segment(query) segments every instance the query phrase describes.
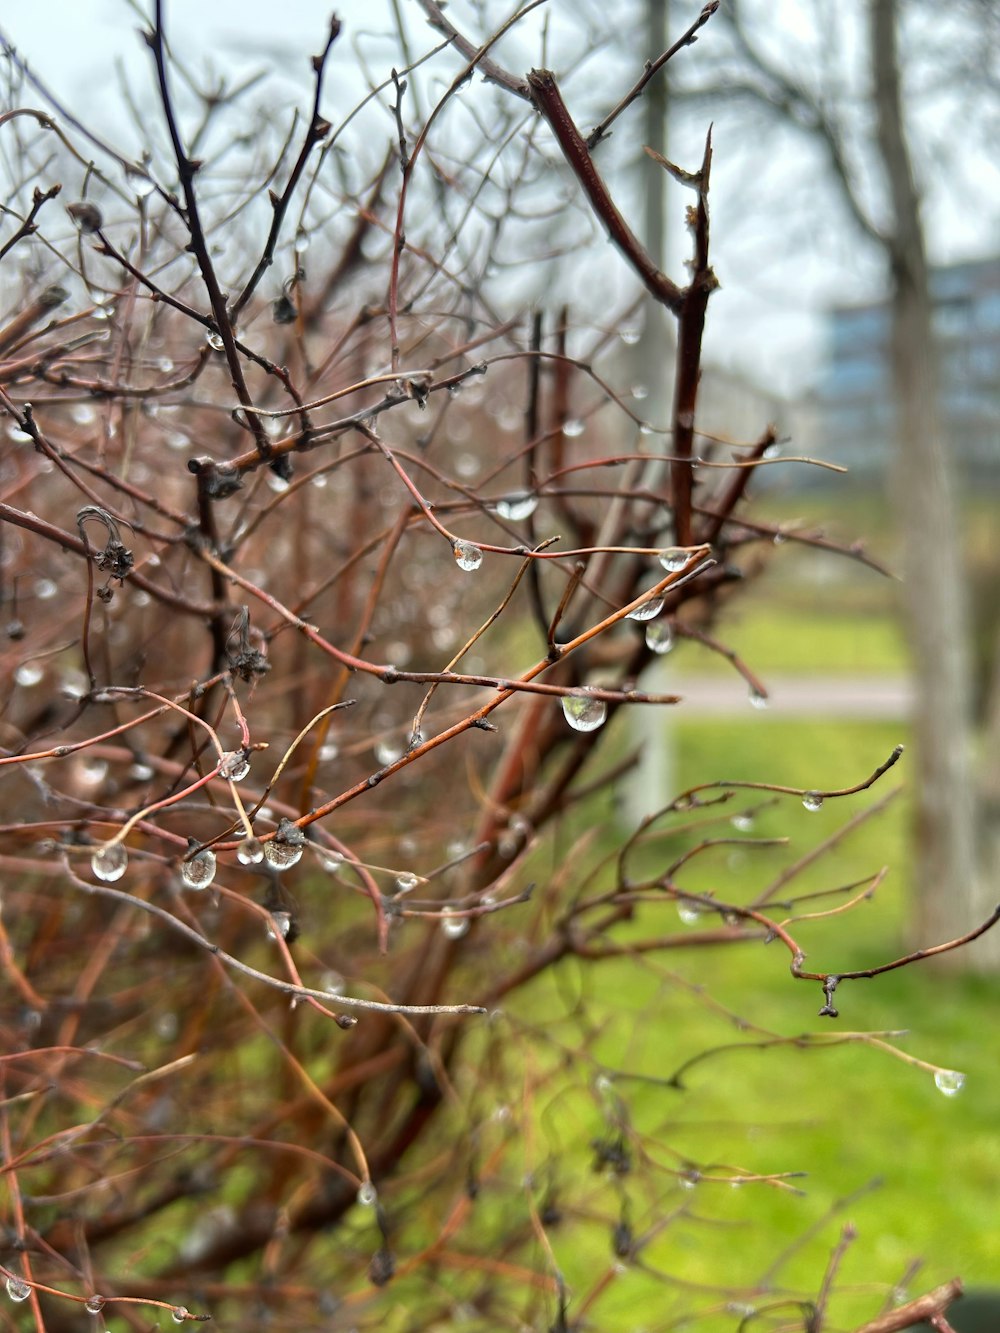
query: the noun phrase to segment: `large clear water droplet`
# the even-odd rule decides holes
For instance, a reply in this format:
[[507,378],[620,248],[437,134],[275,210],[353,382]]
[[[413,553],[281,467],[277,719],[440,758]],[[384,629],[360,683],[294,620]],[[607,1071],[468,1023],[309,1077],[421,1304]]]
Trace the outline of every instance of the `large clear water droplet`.
[[364,1207],[373,1207],[377,1199],[377,1190],[371,1181],[364,1181],[357,1192],[357,1200],[358,1204]]
[[418,876],[409,872],[405,872],[398,875],[395,882],[395,888],[398,895],[408,894],[416,888],[419,882]]
[[128,855],[124,844],[117,843],[97,848],[91,858],[91,867],[94,877],[102,882],[111,883],[121,879],[125,874],[128,863]]
[[440,928],[445,937],[451,939],[459,939],[469,932],[470,920],[467,916],[456,915],[455,909],[444,906],[440,920]]
[[276,871],[282,872],[296,865],[303,855],[303,846],[290,844],[275,838],[264,844],[264,858],[269,866]]
[[823,808],[824,798],[820,793],[813,791],[809,791],[804,794],[802,798],[802,805],[807,811],[816,812]]
[[397,761],[401,758],[403,751],[402,747],[394,739],[382,739],[374,746],[374,755],[377,762],[380,766],[385,767]]
[[223,756],[220,768],[220,775],[224,778],[237,782],[243,781],[250,772],[250,762],[245,750],[228,752]]
[[765,710],[768,706],[768,699],[766,695],[754,687],[751,687],[748,696],[750,705],[757,710]]
[[206,339],[209,346],[214,350],[219,352],[223,351],[225,345],[221,334],[213,330],[207,334]]
[[104,1308],[106,1302],[103,1296],[95,1294],[87,1299],[85,1303],[85,1308],[88,1313],[96,1315],[100,1313]]
[[29,688],[38,684],[43,678],[44,673],[42,667],[35,662],[28,662],[18,666],[14,673],[14,679],[19,686]]
[[626,618],[641,622],[652,620],[661,613],[664,603],[664,597],[654,597],[629,612]]
[[9,1298],[16,1303],[20,1303],[26,1300],[30,1296],[31,1288],[27,1283],[20,1279],[13,1276],[7,1276],[5,1284],[6,1292]]
[[538,497],[528,492],[516,492],[496,502],[496,510],[498,515],[508,521],[520,521],[529,518],[538,506]]
[[648,648],[658,655],[663,655],[671,651],[674,645],[674,637],[670,623],[665,620],[660,620],[650,623],[647,627],[645,633],[645,641]]
[[604,701],[582,694],[563,696],[561,703],[564,716],[571,727],[580,732],[590,732],[596,730],[606,721],[607,707]]
[[934,1073],[934,1081],[937,1088],[942,1094],[948,1097],[953,1097],[959,1094],[964,1086],[966,1077],[964,1073],[955,1070],[939,1069]]
[[181,878],[185,886],[190,889],[199,891],[207,889],[213,882],[216,872],[217,862],[215,854],[211,850],[206,848],[181,864]]
[[678,572],[684,569],[689,559],[689,554],[685,549],[678,547],[669,547],[659,551],[658,558],[659,562],[666,572],[673,573]]
[[240,842],[236,850],[237,860],[244,865],[252,865],[259,864],[264,860],[265,854],[264,846],[258,838],[250,836]]
[[287,938],[291,930],[292,918],[289,912],[282,910],[277,910],[271,913],[271,920],[267,927],[267,935],[269,939]]
[[344,994],[346,987],[346,983],[344,977],[339,973],[333,970],[328,970],[323,974],[322,981],[322,989],[331,995],[336,996]]
[[474,544],[464,541],[458,540],[453,543],[453,552],[456,563],[461,570],[468,572],[476,571],[481,565],[483,560],[483,554],[480,548]]

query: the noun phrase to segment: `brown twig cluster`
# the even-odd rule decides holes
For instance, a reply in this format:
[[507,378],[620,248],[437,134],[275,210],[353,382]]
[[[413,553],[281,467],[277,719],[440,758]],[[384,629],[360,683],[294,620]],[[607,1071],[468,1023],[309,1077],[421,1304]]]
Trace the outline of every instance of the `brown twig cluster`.
[[[653,265],[598,170],[596,154],[609,129],[667,60],[691,45],[714,3],[584,138],[551,70],[511,75],[495,49],[519,16],[482,41],[458,32],[430,0],[421,6],[445,42],[387,72],[350,111],[333,114],[328,73],[346,38],[335,18],[312,62],[308,115],[275,144],[272,124],[254,141],[244,89],[205,89],[170,51],[161,0],[146,35],[162,135],[137,162],[102,141],[35,86],[15,54],[0,134],[14,169],[0,258],[24,289],[0,331],[0,399],[6,432],[0,501],[5,700],[0,738],[3,1022],[0,1086],[6,1290],[39,1330],[94,1328],[109,1315],[139,1329],[157,1308],[183,1323],[214,1315],[281,1328],[376,1327],[390,1281],[429,1329],[461,1307],[491,1327],[587,1327],[626,1260],[637,1266],[672,1214],[637,1229],[626,1189],[640,1146],[614,1068],[516,1004],[572,964],[775,937],[792,950],[794,975],[822,981],[828,1015],[837,983],[878,972],[807,973],[791,929],[809,895],[789,896],[790,873],[750,904],[687,888],[685,870],[717,837],[734,783],[692,789],[660,817],[686,847],[665,872],[633,878],[630,862],[658,844],[652,822],[609,853],[583,831],[634,761],[606,739],[619,712],[679,701],[642,683],[676,634],[717,648],[762,699],[765,684],[711,632],[718,606],[753,574],[776,536],[828,546],[821,533],[785,533],[743,512],[754,469],[772,462],[773,429],[736,448],[697,431],[702,331],[715,280],[709,249],[710,136],[697,171],[676,174],[693,190],[691,276],[682,287]],[[592,1145],[596,1175],[618,1199],[613,1265],[584,1292],[568,1292],[548,1238],[567,1214],[565,1183],[542,1169],[512,1203],[513,1122],[524,1126],[569,1070],[598,1082],[585,1098],[605,1128]],[[677,318],[672,419],[647,423],[621,388],[619,334],[634,317],[634,290],[608,319],[544,307],[545,275],[570,262],[576,238],[550,193],[564,162],[587,201],[576,217],[606,228],[632,281]],[[508,312],[494,273],[518,224],[546,233],[534,316]],[[646,1160],[662,1199],[698,1177],[787,1188],[785,1177]],[[491,133],[476,108],[455,143],[441,128],[470,78],[494,84]],[[344,156],[352,120],[384,112],[382,146],[369,163]],[[536,1049],[512,1108],[504,1071],[517,1045]],[[647,904],[677,906],[686,925],[645,929]],[[426,63],[447,73],[428,109],[414,91]],[[834,914],[874,891],[881,874],[835,893]],[[731,1313],[756,1294],[739,1289],[711,1299]],[[245,189],[227,196],[221,186],[236,158]],[[796,792],[809,803],[845,792]]]

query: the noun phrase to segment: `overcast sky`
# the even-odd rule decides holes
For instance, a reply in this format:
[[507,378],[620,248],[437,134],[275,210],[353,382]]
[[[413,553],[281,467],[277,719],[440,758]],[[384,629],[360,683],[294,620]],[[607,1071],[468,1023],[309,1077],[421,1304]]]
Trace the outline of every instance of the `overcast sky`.
[[[861,299],[878,291],[880,260],[846,232],[838,248],[823,232],[823,215],[789,211],[781,220],[783,243],[775,246],[767,208],[754,214],[745,201],[762,195],[775,201],[823,188],[815,161],[799,153],[791,136],[781,136],[768,164],[748,153],[739,124],[722,115],[716,128],[713,197],[714,252],[723,287],[712,303],[706,346],[716,359],[789,393],[814,381],[823,350],[822,308],[832,300]],[[133,124],[123,115],[118,70],[141,98],[148,85],[151,59],[138,35],[140,16],[128,0],[5,0],[0,26],[29,64],[83,122],[105,134],[130,155],[140,147]],[[308,56],[321,46],[331,7],[321,0],[167,0],[167,31],[177,51],[199,72],[209,63],[237,83],[241,75],[267,67],[279,71],[267,94],[279,102],[289,97],[293,78],[301,89]],[[963,168],[974,173],[980,196],[972,206],[959,174],[953,193],[934,200],[928,219],[935,258],[945,262],[998,250],[1000,178],[993,156],[985,151]],[[344,0],[335,7],[356,42],[359,30],[388,29],[389,0]],[[707,114],[681,114],[672,131],[673,156],[695,165]],[[802,5],[791,0],[770,0],[771,32],[801,38]],[[516,56],[526,67],[542,62],[539,24],[522,29]],[[551,0],[545,10],[553,15],[552,49],[558,49],[559,22],[578,13],[569,0]],[[701,0],[673,0],[673,29],[689,21],[701,7]],[[399,0],[420,42],[426,30],[412,0]],[[566,94],[580,96],[589,76],[586,66]],[[679,266],[683,227],[674,225],[673,246]],[[677,195],[670,206],[676,224],[685,200]],[[509,12],[507,5],[491,0],[499,23]],[[449,10],[459,22],[467,7],[457,0]],[[388,44],[384,71],[392,63]],[[713,41],[710,27],[701,42]]]

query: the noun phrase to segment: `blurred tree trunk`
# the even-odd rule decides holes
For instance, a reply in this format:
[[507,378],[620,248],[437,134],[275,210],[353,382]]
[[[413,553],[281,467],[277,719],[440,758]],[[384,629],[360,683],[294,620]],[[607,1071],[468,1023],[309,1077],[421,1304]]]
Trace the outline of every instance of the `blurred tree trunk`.
[[[883,235],[892,281],[891,354],[896,443],[891,492],[901,536],[905,617],[915,670],[916,824],[913,935],[921,944],[942,941],[965,930],[989,914],[995,903],[995,892],[977,879],[975,851],[976,798],[971,763],[971,681],[968,654],[968,622],[959,525],[953,494],[950,463],[941,421],[928,268],[918,195],[904,126],[898,53],[898,0],[870,0],[870,63],[877,124],[876,141],[890,198],[891,220]],[[976,950],[963,953],[958,966],[986,966],[1000,959],[1000,941],[989,935]]]

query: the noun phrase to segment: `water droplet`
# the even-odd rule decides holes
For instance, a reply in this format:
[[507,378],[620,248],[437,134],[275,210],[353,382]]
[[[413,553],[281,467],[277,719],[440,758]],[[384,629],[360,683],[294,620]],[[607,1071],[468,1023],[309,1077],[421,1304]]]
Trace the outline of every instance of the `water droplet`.
[[642,401],[648,397],[649,391],[645,385],[637,383],[631,387],[631,394],[634,400]]
[[374,748],[375,759],[381,767],[385,767],[399,760],[403,753],[402,748],[398,743],[388,739],[378,741]]
[[377,1197],[377,1190],[371,1181],[364,1181],[357,1192],[357,1200],[358,1204],[364,1207],[372,1207],[376,1203]]
[[689,558],[689,554],[684,548],[676,547],[668,547],[659,552],[658,559],[661,566],[669,573],[679,572],[685,568]]
[[181,878],[186,888],[200,891],[208,888],[214,880],[217,863],[215,854],[210,850],[206,848],[181,864]]
[[303,849],[301,845],[289,844],[276,838],[264,843],[264,858],[269,866],[273,869],[280,872],[295,866],[302,857]]
[[639,343],[641,332],[638,328],[631,326],[627,326],[620,330],[619,335],[623,343],[629,346],[633,346]]
[[528,492],[515,492],[496,502],[496,510],[499,516],[509,521],[520,521],[528,518],[537,508],[538,500],[536,496]]
[[639,622],[653,620],[662,610],[665,598],[661,597],[654,597],[629,612],[626,618]]
[[778,546],[783,544],[787,541],[787,537],[785,533],[779,531],[775,533],[772,539],[773,545]]
[[813,812],[817,812],[823,807],[824,799],[822,795],[815,791],[809,791],[804,794],[802,798],[802,805],[808,811]]
[[118,843],[100,847],[95,850],[91,858],[91,867],[94,877],[103,882],[112,883],[122,878],[126,871],[128,863],[128,855],[124,844]]
[[584,424],[581,420],[574,418],[570,418],[565,421],[562,429],[565,436],[569,438],[575,438],[581,436],[584,430]]
[[765,448],[762,455],[763,459],[768,460],[775,459],[781,455],[781,446],[777,443],[772,443]]
[[396,893],[401,895],[412,892],[417,886],[419,882],[418,876],[412,873],[406,872],[398,875],[395,882]]
[[561,703],[564,716],[571,727],[580,732],[589,732],[597,729],[606,721],[607,707],[604,701],[581,695],[563,696]]
[[211,331],[206,335],[206,340],[209,346],[214,350],[220,352],[224,351],[224,343],[221,334],[215,331]]
[[299,228],[296,232],[294,242],[294,247],[296,254],[301,255],[308,251],[310,244],[310,236],[303,228]]
[[52,580],[47,578],[43,578],[36,581],[34,588],[35,595],[41,600],[49,600],[58,594],[58,585]]
[[648,648],[658,655],[663,655],[671,651],[674,645],[673,631],[669,622],[665,621],[654,621],[647,626],[645,634],[645,641]]
[[329,994],[335,996],[342,995],[345,991],[346,985],[344,977],[339,973],[332,970],[328,970],[323,974],[322,983],[322,989]]
[[440,928],[445,937],[451,939],[459,939],[469,932],[470,921],[467,916],[459,916],[455,914],[455,909],[448,907],[443,907],[440,922]]
[[85,1303],[85,1308],[88,1313],[95,1315],[101,1313],[105,1305],[105,1297],[95,1294],[87,1299]]
[[185,1306],[176,1306],[171,1309],[171,1317],[173,1321],[178,1324],[186,1322],[189,1316],[189,1312]]
[[235,782],[239,782],[246,778],[250,771],[250,763],[246,751],[242,750],[227,752],[223,755],[219,770],[222,777]]
[[137,761],[129,769],[129,777],[138,782],[145,782],[150,780],[154,776],[155,772],[154,768],[150,765],[146,763]]
[[751,706],[758,710],[765,710],[768,706],[768,699],[766,695],[754,687],[751,686],[748,697]]
[[649,437],[655,433],[652,425],[646,421],[639,424],[639,432],[640,436]]
[[126,167],[125,173],[127,185],[139,199],[147,198],[155,189],[155,182],[147,170],[150,159],[144,154],[143,166],[136,168]]
[[704,909],[698,904],[684,900],[678,900],[677,905],[678,916],[682,924],[690,926],[698,923],[703,915]]
[[71,410],[72,419],[78,424],[83,425],[91,424],[96,418],[96,412],[90,405],[84,404],[77,404]]
[[43,678],[43,668],[35,662],[24,663],[17,667],[14,673],[15,680],[18,685],[27,688],[37,685]]
[[30,1286],[22,1280],[13,1276],[8,1276],[5,1283],[5,1287],[7,1294],[11,1300],[17,1303],[23,1302],[29,1297],[31,1290]]
[[458,540],[453,543],[453,551],[455,560],[459,568],[467,572],[472,572],[478,569],[482,563],[483,554],[479,547],[469,542]]
[[318,758],[321,763],[330,762],[337,758],[339,752],[339,748],[337,744],[332,742],[327,742],[320,747],[318,754]]
[[966,1077],[964,1073],[955,1070],[939,1069],[934,1073],[934,1081],[937,1088],[942,1094],[948,1097],[954,1097],[963,1089]]
[[751,832],[754,826],[754,820],[751,815],[744,813],[740,813],[731,817],[730,822],[733,828],[740,832]]
[[266,933],[269,939],[287,938],[291,930],[292,918],[288,911],[278,910],[271,913],[271,921],[268,925]]
[[344,863],[344,855],[339,851],[328,849],[317,849],[317,859],[322,869],[328,873],[335,874],[340,870]]
[[174,368],[174,364],[173,360],[164,356],[157,360],[157,367],[163,374],[169,374]]
[[165,1041],[171,1041],[176,1038],[179,1028],[178,1016],[170,1010],[157,1015],[154,1024],[154,1029],[158,1037]]
[[244,865],[253,865],[261,863],[264,859],[265,853],[264,847],[260,840],[253,836],[249,836],[239,843],[236,853],[238,861]]

